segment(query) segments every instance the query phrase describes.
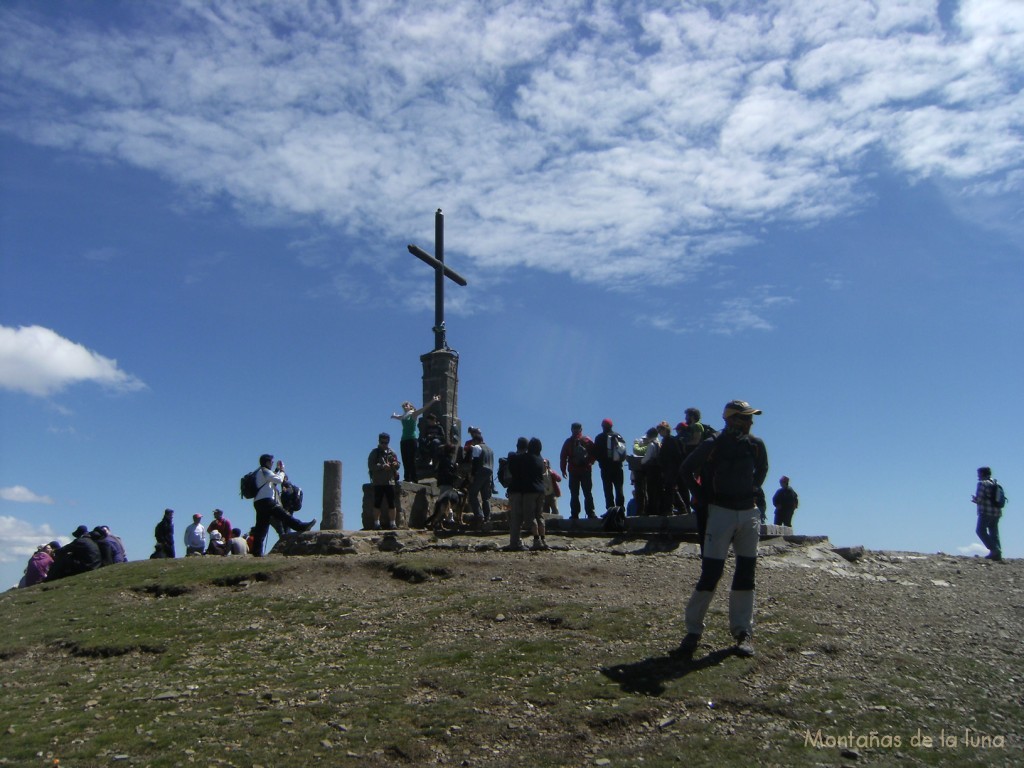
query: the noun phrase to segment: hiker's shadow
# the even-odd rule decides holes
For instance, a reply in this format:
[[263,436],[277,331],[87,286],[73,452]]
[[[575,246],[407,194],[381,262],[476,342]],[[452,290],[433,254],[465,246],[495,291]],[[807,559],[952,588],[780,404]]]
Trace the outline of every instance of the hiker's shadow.
[[668,655],[648,658],[638,662],[601,668],[601,673],[618,684],[624,692],[652,696],[659,696],[663,694],[668,681],[682,678],[692,673],[721,664],[723,660],[735,654],[735,649],[731,647],[714,651],[700,658]]

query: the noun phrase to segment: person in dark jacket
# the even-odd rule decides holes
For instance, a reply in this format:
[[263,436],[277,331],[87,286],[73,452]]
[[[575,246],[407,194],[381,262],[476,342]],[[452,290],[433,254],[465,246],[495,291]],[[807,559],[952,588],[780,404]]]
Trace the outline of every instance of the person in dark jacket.
[[112,533],[109,526],[103,525],[98,527],[103,531],[112,551],[113,564],[125,563],[129,561],[128,560],[123,542],[118,536]]
[[164,515],[160,522],[156,525],[154,533],[156,541],[155,549],[150,559],[167,558],[175,558],[174,528],[173,521],[174,510],[169,508],[164,510]]
[[678,438],[674,435],[668,422],[663,421],[656,427],[661,438],[661,444],[657,459],[660,466],[663,486],[661,497],[661,508],[658,513],[664,515],[682,514],[680,507],[681,499],[677,499],[678,471],[683,459],[683,452],[682,445]]
[[99,547],[86,526],[80,525],[72,534],[73,540],[68,544],[60,548],[54,556],[54,560],[47,575],[47,582],[76,575],[100,568],[103,563]]
[[599,467],[605,500],[606,510],[614,506],[625,506],[624,489],[624,471],[623,466],[626,456],[626,444],[624,438],[617,432],[613,431],[613,421],[607,418],[601,421],[602,431],[593,442],[593,455]]
[[533,535],[533,550],[547,549],[543,516],[545,489],[545,474],[549,471],[542,456],[542,443],[536,436],[528,441],[521,436],[517,444],[517,452],[510,457],[508,467],[510,478],[508,492],[510,504],[509,520],[510,532],[510,543],[508,549],[512,551],[521,551],[525,549],[521,539],[521,533],[524,522],[530,525]]
[[781,487],[774,495],[772,501],[774,508],[774,524],[792,527],[793,514],[799,505],[798,493],[790,485],[790,479],[786,476],[782,476],[779,481]]
[[767,451],[762,440],[750,434],[754,416],[763,413],[743,401],[729,401],[724,410],[725,428],[717,437],[703,441],[684,461],[680,469],[682,479],[701,473],[703,491],[708,494],[708,519],[700,576],[685,610],[686,634],[677,651],[683,655],[691,655],[699,644],[704,628],[704,619],[723,571],[730,543],[737,557],[729,601],[729,629],[736,642],[736,653],[743,656],[753,656],[752,638],[757,550],[759,539],[761,514],[756,504],[758,491],[762,486],[768,471]]
[[536,437],[528,441],[525,437],[520,437],[517,443],[517,452],[509,458],[508,471],[510,478],[508,493],[510,504],[509,519],[510,537],[509,550],[520,551],[524,549],[521,538],[523,523],[528,522],[534,534],[534,549],[543,549],[541,524],[545,489],[544,476],[547,471],[541,453],[541,443]]
[[108,537],[107,532],[102,526],[97,526],[91,531],[89,535],[97,544],[101,558],[101,566],[106,566],[114,564],[115,560],[115,548],[112,542]]

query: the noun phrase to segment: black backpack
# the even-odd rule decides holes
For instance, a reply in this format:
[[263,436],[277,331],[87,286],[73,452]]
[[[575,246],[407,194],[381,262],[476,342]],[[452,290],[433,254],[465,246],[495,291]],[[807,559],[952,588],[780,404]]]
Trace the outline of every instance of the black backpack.
[[285,510],[293,514],[301,510],[303,501],[303,492],[301,488],[293,484],[288,484],[282,490],[280,497],[281,504]]
[[571,451],[572,463],[576,466],[582,467],[587,466],[590,458],[590,450],[587,444],[581,438],[574,441]]
[[240,480],[240,497],[246,499],[254,499],[260,489],[256,480],[256,470],[242,476]]
[[510,477],[508,467],[508,457],[500,457],[498,461],[497,476],[499,482],[503,488],[508,488],[510,481]]
[[603,518],[604,519],[603,530],[609,532],[621,533],[627,530],[626,512],[624,506],[614,506],[609,508]]

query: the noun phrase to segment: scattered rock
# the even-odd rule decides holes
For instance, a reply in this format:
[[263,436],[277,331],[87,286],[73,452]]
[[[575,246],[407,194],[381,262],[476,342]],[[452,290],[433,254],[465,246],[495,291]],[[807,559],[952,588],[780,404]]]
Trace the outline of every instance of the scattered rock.
[[854,563],[858,562],[864,557],[865,551],[863,545],[856,545],[858,546],[836,548],[832,550],[833,552],[849,562]]

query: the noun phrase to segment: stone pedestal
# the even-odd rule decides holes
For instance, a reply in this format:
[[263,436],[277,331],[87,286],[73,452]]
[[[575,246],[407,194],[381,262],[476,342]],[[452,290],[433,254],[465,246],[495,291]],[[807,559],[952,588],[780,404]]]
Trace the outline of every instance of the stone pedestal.
[[450,349],[439,349],[420,356],[423,367],[423,403],[430,403],[436,395],[440,398],[439,402],[431,407],[430,412],[437,416],[450,441],[460,445],[462,441],[461,421],[458,416],[458,353]]

